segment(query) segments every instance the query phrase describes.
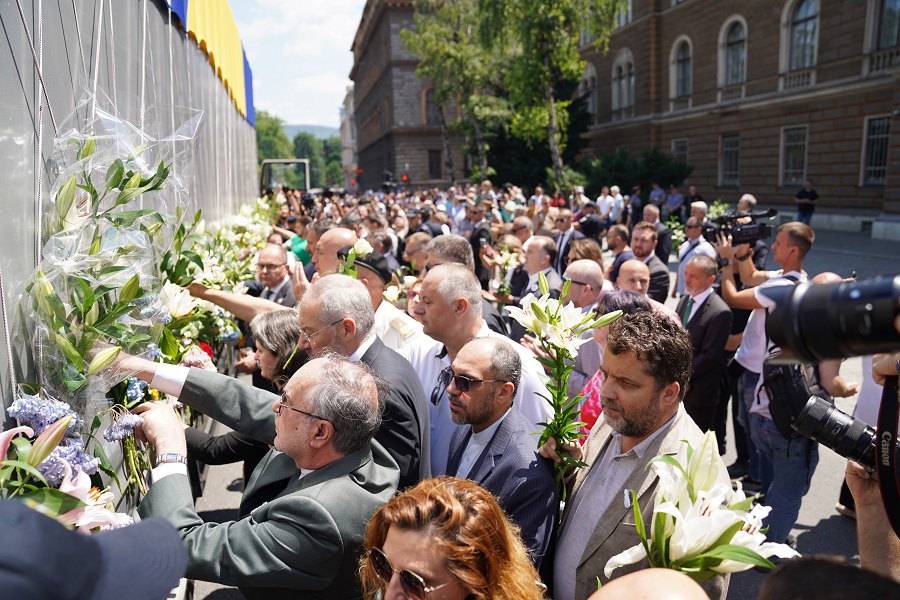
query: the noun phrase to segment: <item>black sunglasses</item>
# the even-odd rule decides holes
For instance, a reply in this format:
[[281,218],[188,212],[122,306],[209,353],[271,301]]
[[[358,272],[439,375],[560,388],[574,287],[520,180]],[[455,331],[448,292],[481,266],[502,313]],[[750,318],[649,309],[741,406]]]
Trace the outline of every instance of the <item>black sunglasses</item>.
[[385,586],[389,585],[394,573],[399,573],[401,586],[407,597],[417,600],[425,600],[427,595],[450,584],[450,582],[431,587],[426,586],[424,579],[417,574],[407,569],[395,569],[383,551],[374,547],[369,554],[369,560],[374,572]]
[[450,368],[446,368],[439,373],[438,382],[445,390],[450,384],[451,380],[453,381],[460,392],[468,392],[473,384],[488,383],[493,383],[500,382],[505,383],[508,381],[502,380],[493,380],[475,379],[460,375],[454,374]]

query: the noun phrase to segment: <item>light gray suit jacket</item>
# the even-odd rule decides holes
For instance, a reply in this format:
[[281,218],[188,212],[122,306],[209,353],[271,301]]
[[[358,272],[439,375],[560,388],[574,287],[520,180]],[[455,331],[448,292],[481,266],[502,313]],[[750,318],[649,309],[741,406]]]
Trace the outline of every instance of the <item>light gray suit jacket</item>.
[[[623,499],[625,490],[636,490],[646,530],[649,534],[658,479],[653,468],[645,469],[643,464],[630,474],[622,488],[614,496],[615,500],[597,523],[576,569],[576,599],[581,600],[588,598],[597,588],[597,577],[604,584],[609,581],[604,575],[604,569],[609,559],[627,549],[640,543],[634,519],[633,508],[626,508]],[[680,440],[688,440],[695,449],[700,447],[704,435],[680,405],[677,415],[671,426],[650,445],[645,456],[648,460],[657,455],[674,455],[685,465],[687,446]],[[601,452],[612,438],[612,430],[602,416],[584,445],[584,461],[589,465],[595,464]],[[712,599],[725,599],[730,575],[709,579],[701,585]],[[571,505],[591,467],[586,467],[577,472],[567,508]],[[616,569],[613,573],[613,579],[650,566],[646,559],[638,563]],[[730,484],[725,463],[719,458],[719,475],[717,483]],[[568,509],[563,516],[560,532],[565,527],[569,514]]]
[[[195,511],[188,477],[181,475],[170,475],[153,484],[138,509],[141,517],[156,516],[166,518],[180,531],[188,556],[186,577],[238,586],[247,599],[353,599],[362,597],[357,574],[359,553],[367,524],[373,513],[396,492],[399,476],[397,464],[378,443],[373,441],[370,446],[346,456],[291,483],[267,503],[246,508],[250,511],[240,520],[224,523],[204,523]],[[274,414],[269,403],[254,401],[256,394],[234,394],[227,398],[201,386],[213,384],[217,377],[192,369],[180,399],[242,433],[267,441],[273,440]],[[273,449],[266,455],[249,480],[243,498],[249,498],[265,487],[287,479],[299,472],[292,458]]]

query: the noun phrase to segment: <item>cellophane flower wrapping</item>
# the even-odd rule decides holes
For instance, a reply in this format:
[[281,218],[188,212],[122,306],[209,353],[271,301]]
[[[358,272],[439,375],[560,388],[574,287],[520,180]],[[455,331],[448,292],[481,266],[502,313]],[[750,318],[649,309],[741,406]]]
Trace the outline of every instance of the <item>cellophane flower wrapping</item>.
[[118,114],[108,98],[88,94],[59,128],[52,160],[55,175],[45,212],[44,243],[39,264],[26,287],[25,318],[34,349],[39,381],[49,395],[65,401],[88,422],[104,407],[106,391],[129,375],[111,368],[115,352],[95,356],[97,342],[117,347],[131,354],[152,357],[171,308],[161,297],[160,261],[172,241],[182,213],[187,206],[193,149],[203,112],[184,109],[150,109],[130,120]]

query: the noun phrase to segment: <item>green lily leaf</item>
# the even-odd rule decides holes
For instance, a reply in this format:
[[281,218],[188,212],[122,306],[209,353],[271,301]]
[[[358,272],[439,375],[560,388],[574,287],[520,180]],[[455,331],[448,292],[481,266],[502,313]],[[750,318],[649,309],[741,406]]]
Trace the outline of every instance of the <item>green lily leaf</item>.
[[159,343],[159,347],[162,353],[171,358],[173,358],[177,356],[179,349],[179,345],[177,340],[170,330],[167,328],[163,328],[163,335]]
[[20,469],[25,471],[30,475],[43,484],[48,485],[45,478],[43,476],[35,467],[28,463],[17,460],[10,460],[8,459],[1,462],[0,463],[3,467],[12,467],[16,469]]
[[756,552],[746,547],[735,545],[723,545],[711,549],[699,556],[705,558],[715,558],[725,560],[731,560],[762,567],[770,569],[774,569],[775,565],[770,561],[764,558]]
[[96,149],[96,142],[94,138],[88,138],[81,147],[79,159],[84,159],[88,158],[94,154]]
[[83,501],[58,489],[47,487],[40,487],[18,496],[27,503],[33,502],[41,506],[43,510],[48,510],[51,514],[56,516],[63,515],[73,510],[87,506]]

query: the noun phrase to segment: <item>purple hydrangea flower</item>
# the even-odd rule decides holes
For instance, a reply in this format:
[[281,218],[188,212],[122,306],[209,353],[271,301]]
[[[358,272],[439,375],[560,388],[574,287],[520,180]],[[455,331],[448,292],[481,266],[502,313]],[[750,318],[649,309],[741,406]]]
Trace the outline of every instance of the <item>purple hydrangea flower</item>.
[[113,421],[104,433],[104,439],[110,442],[119,441],[128,436],[133,435],[133,428],[144,422],[140,416],[129,413],[124,413],[114,417]]
[[77,435],[83,424],[83,418],[73,411],[67,403],[50,398],[46,398],[36,395],[20,395],[7,410],[9,416],[28,424],[34,429],[35,435],[39,435],[48,427],[60,419],[70,415],[74,416],[65,432],[67,436]]
[[162,353],[160,349],[157,344],[152,343],[148,345],[146,352],[148,360],[156,360],[162,356]]
[[73,472],[77,467],[89,475],[96,473],[100,463],[99,459],[91,456],[84,452],[82,440],[75,438],[67,438],[38,466],[38,470],[52,487],[58,487],[62,482],[65,475],[64,463],[68,463]]
[[130,403],[136,402],[142,398],[148,385],[145,381],[132,377],[128,381],[126,393],[126,397]]

